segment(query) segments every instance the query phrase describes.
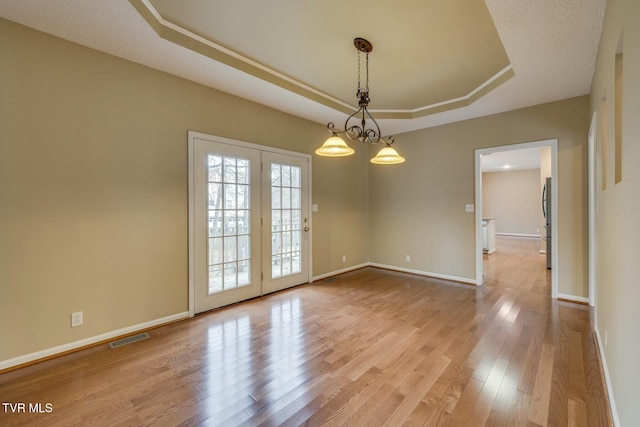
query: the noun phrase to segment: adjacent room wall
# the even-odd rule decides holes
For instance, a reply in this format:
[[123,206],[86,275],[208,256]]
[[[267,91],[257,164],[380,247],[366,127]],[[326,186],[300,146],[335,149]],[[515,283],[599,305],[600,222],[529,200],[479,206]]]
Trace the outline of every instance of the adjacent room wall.
[[540,169],[527,169],[510,171],[488,172],[482,174],[482,201],[483,217],[495,218],[496,233],[540,237],[540,227],[539,218],[541,209],[540,178]]
[[[465,204],[473,204],[475,195],[474,173],[475,149],[558,138],[559,234],[558,238],[559,254],[559,293],[581,297],[588,297],[587,262],[587,139],[589,124],[589,96],[570,99],[398,135],[395,146],[408,161],[393,168],[370,167],[370,201],[371,261],[380,264],[475,280],[475,238],[474,213],[465,212]],[[405,255],[411,255],[411,262],[405,262]]]
[[[328,137],[325,127],[251,102],[0,19],[0,286],[0,362],[9,359],[188,311],[187,132],[191,130],[309,154]],[[317,275],[368,262],[368,170],[365,150],[347,159],[313,158],[313,201],[320,208],[313,215],[313,275]],[[70,329],[70,312],[84,311],[84,326]]]
[[[640,365],[636,362],[640,349],[640,284],[638,278],[638,263],[640,251],[640,228],[638,224],[638,213],[640,206],[640,28],[640,3],[636,0],[608,0],[591,93],[591,112],[597,112],[596,148],[596,234],[596,327],[610,385],[610,396],[614,402],[620,426],[640,426],[640,390],[637,385],[640,378]],[[621,117],[616,118],[616,79],[615,66],[619,43],[624,37],[624,55]],[[615,141],[615,129],[617,119],[621,119],[622,176],[621,182],[616,182],[615,176],[617,149]],[[604,191],[602,182],[605,178],[608,183]],[[602,129],[603,118],[607,124],[606,129]],[[603,156],[606,163],[603,169]],[[606,104],[606,111],[601,108]],[[603,144],[606,152],[602,152]]]

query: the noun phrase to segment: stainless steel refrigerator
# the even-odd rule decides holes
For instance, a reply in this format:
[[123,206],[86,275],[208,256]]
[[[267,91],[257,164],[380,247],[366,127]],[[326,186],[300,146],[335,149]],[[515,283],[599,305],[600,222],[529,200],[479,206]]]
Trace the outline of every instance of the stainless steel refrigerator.
[[552,247],[552,218],[551,211],[552,213],[551,204],[552,200],[551,195],[551,177],[547,177],[543,190],[542,197],[542,207],[543,213],[545,220],[545,235],[544,239],[546,242],[546,268],[551,269],[552,265],[551,261]]

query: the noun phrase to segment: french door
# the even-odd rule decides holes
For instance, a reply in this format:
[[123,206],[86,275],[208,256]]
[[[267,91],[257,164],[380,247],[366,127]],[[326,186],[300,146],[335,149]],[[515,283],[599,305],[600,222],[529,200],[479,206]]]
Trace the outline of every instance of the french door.
[[277,291],[309,281],[308,254],[310,227],[308,213],[308,176],[307,169],[308,159],[273,153],[265,152],[262,155],[263,172],[262,189],[262,209],[263,231],[262,247],[263,261],[263,287],[264,293]]
[[267,151],[260,146],[189,132],[190,164],[190,225],[189,229],[190,247],[190,312],[194,314],[293,286],[309,281],[309,241],[310,222],[308,209],[309,201],[309,156]]

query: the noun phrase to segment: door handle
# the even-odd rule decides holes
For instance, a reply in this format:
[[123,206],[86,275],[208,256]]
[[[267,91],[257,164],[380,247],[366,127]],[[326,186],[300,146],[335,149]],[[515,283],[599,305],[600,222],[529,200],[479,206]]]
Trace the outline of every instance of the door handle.
[[307,225],[305,228],[304,226],[304,231],[307,232],[309,231],[309,227]]

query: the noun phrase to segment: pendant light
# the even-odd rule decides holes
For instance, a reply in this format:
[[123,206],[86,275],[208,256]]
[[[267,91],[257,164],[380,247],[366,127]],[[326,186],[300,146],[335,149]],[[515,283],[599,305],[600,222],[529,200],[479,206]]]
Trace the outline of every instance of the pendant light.
[[[358,140],[364,144],[369,143],[374,144],[380,142],[386,144],[370,162],[376,164],[397,164],[406,161],[391,145],[395,142],[392,136],[386,140],[382,138],[379,126],[368,110],[369,100],[369,54],[373,48],[370,42],[362,38],[356,38],[353,43],[358,52],[358,86],[356,96],[358,100],[359,109],[347,118],[344,125],[344,130],[336,130],[333,122],[328,122],[327,127],[331,135],[322,146],[314,152],[320,156],[339,157],[351,155],[355,152],[338,134],[345,134],[349,140]],[[366,58],[365,75],[365,86],[361,87],[360,57],[363,52]],[[373,125],[367,123],[367,117]]]

